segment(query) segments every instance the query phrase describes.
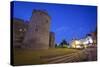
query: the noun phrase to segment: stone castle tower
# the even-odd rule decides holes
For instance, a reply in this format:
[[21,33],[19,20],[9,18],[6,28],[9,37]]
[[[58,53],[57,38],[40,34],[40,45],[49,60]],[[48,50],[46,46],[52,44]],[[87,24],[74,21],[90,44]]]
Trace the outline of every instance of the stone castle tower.
[[24,22],[24,20],[17,18],[13,18],[13,47],[17,48],[21,48],[23,42],[24,36],[25,32],[26,33],[28,26],[28,24]]
[[55,33],[54,32],[50,32],[49,37],[49,47],[51,48],[55,48]]
[[48,49],[49,47],[49,31],[50,21],[50,17],[46,12],[39,10],[34,10],[32,13],[32,14],[29,25],[28,24],[28,29],[24,38],[23,45],[24,48],[41,49]]

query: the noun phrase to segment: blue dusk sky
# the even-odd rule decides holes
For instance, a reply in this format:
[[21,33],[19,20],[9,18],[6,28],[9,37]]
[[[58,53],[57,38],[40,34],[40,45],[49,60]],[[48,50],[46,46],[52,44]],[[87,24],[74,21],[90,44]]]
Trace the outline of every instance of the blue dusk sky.
[[51,18],[50,25],[50,31],[53,31],[55,34],[56,43],[59,43],[64,39],[69,42],[70,41],[74,38],[81,39],[79,38],[84,38],[86,35],[87,34],[91,32],[95,31],[95,30],[97,26],[97,7],[95,6],[87,6],[79,5],[63,4],[56,4],[40,3],[28,2],[14,1],[13,4],[14,2],[13,9],[13,18],[18,18],[22,19],[26,21],[28,20],[29,21],[32,14],[32,11],[35,9],[46,11],[47,11],[47,12]]

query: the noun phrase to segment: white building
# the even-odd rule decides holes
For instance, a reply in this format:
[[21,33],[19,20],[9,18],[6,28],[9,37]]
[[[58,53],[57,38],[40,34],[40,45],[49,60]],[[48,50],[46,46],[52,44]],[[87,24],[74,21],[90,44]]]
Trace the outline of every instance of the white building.
[[71,47],[72,48],[87,48],[87,47],[92,45],[93,44],[93,40],[91,36],[86,36],[88,37],[78,40],[72,40],[71,45],[70,43]]

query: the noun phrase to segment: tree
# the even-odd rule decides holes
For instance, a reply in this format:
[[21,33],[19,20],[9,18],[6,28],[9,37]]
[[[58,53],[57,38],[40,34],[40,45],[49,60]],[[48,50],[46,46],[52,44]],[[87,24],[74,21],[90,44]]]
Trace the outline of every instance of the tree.
[[57,44],[55,44],[55,47],[57,47]]
[[63,47],[67,47],[69,45],[67,41],[64,39],[63,39],[59,46]]

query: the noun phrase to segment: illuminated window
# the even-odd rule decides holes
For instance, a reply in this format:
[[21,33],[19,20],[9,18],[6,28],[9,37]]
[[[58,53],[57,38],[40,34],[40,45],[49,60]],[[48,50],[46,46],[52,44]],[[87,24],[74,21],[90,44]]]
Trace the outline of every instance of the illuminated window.
[[18,30],[21,32],[24,30],[20,29]]

